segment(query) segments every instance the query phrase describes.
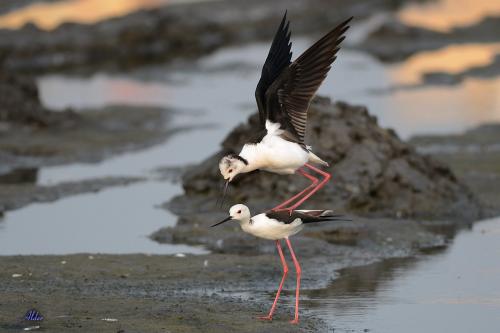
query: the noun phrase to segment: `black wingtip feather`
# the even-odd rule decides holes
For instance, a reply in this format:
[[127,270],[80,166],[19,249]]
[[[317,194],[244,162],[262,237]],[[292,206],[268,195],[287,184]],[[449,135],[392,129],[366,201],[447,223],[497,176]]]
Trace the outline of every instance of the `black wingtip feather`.
[[286,68],[290,65],[292,56],[291,48],[292,44],[290,41],[291,34],[290,29],[290,23],[287,18],[287,10],[285,10],[282,20],[275,34],[268,54],[262,69],[261,77],[256,88],[255,95],[259,111],[261,129],[265,127],[265,122],[268,116],[268,105],[266,105],[265,94],[270,86]]

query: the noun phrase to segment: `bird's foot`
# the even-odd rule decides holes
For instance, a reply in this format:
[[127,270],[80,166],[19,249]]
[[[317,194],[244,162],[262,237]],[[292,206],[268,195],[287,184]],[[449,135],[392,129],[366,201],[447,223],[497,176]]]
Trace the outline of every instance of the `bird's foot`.
[[292,320],[291,319],[290,323],[295,325],[299,324],[299,320],[300,319],[296,318]]
[[257,317],[257,319],[265,321],[272,321],[272,316],[268,315],[266,316],[261,316]]

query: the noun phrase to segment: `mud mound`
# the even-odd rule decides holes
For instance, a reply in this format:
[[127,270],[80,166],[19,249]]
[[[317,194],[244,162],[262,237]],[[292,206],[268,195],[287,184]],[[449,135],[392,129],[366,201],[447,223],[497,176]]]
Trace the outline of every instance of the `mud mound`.
[[[405,217],[435,219],[473,220],[481,216],[481,207],[469,189],[458,180],[446,165],[427,156],[419,154],[412,146],[400,140],[394,131],[381,128],[374,117],[369,114],[366,108],[339,102],[332,105],[329,99],[316,98],[310,107],[307,142],[312,144],[314,151],[332,165],[326,170],[332,174],[332,181],[303,206],[311,208],[330,208],[366,216]],[[169,204],[169,208],[181,215],[217,210],[215,203],[219,195],[222,181],[218,168],[218,160],[226,153],[239,151],[246,138],[250,136],[252,127],[258,123],[258,116],[254,113],[246,123],[239,125],[225,139],[219,152],[194,167],[183,176],[184,195],[174,198]],[[250,175],[242,175],[233,181],[226,207],[236,203],[245,203],[256,211],[269,209],[306,186],[307,182],[297,175],[283,176],[263,172]]]
[[44,109],[39,100],[38,90],[34,81],[32,78],[16,76],[5,73],[0,73],[0,123],[11,123],[18,124],[41,127],[54,126],[63,127],[73,126],[79,118],[75,113],[70,111],[60,112],[54,112]]

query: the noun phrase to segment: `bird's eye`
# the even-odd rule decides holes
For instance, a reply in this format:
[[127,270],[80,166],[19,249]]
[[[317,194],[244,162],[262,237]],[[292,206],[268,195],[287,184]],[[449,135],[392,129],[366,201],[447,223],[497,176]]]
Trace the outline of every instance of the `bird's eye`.
[[232,171],[234,170],[230,169],[229,168],[228,173],[232,173]]
[[241,214],[241,210],[238,210],[237,213],[240,214]]

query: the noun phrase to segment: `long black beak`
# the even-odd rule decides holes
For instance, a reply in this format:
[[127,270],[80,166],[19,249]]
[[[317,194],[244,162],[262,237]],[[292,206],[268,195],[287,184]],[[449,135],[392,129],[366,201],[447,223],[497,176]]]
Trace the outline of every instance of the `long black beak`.
[[218,207],[222,208],[224,203],[228,188],[228,186],[230,181],[228,178],[225,183],[223,189],[222,197],[220,201],[220,206]]
[[213,227],[214,227],[226,222],[231,220],[234,219],[230,216],[221,221],[210,226]]

